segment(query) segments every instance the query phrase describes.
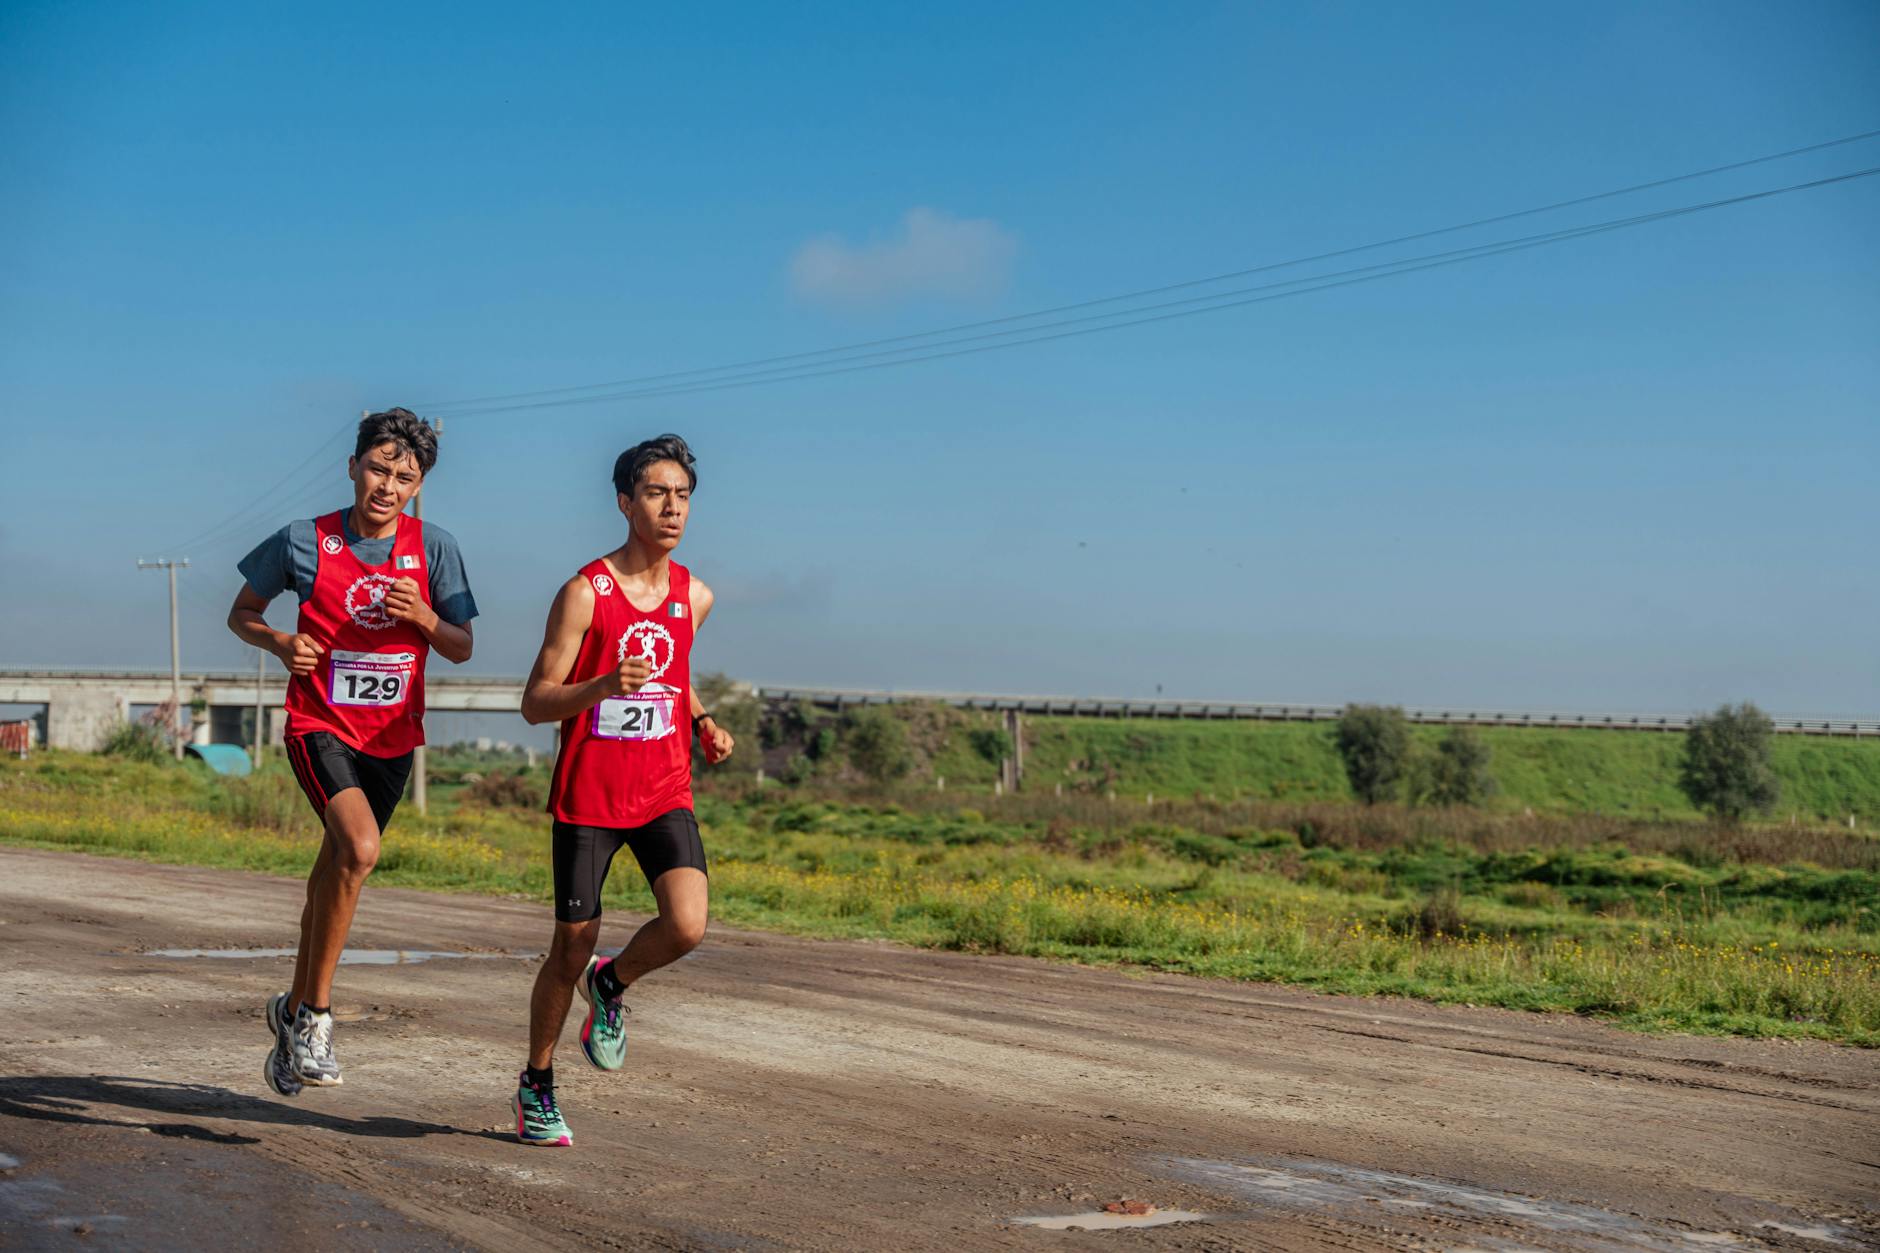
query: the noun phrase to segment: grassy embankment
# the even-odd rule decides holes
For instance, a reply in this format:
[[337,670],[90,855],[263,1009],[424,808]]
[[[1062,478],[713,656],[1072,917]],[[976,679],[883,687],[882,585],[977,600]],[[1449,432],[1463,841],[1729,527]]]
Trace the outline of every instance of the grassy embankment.
[[[1353,799],[1327,723],[1217,722],[1033,717],[1025,724],[1027,784],[1035,789],[1141,797],[1347,801]],[[1696,819],[1699,815],[1676,786],[1682,733],[1483,727],[1473,731],[1489,747],[1499,790],[1488,808]],[[1849,814],[1880,820],[1880,741],[1784,735],[1775,739],[1772,764],[1783,786],[1774,818],[1784,821],[1844,821]],[[973,749],[968,731],[996,726],[994,715],[931,709],[908,713],[918,776],[944,775],[950,785],[991,788],[997,764]],[[1442,727],[1418,726],[1411,733],[1420,744],[1432,745],[1445,733]]]
[[[1629,1027],[1823,1038],[1880,1047],[1880,840],[1830,827],[1765,827],[1730,833],[1695,823],[1511,812],[1370,810],[1312,800],[1142,805],[1085,797],[963,798],[922,789],[894,803],[859,804],[733,791],[699,801],[713,863],[714,912],[725,921],[821,936],[883,937],[934,947],[1132,964],[1204,975],[1282,981],[1330,990],[1602,1015]],[[290,780],[278,771],[229,782],[195,769],[53,753],[0,769],[0,841],[295,875],[305,873],[316,832]],[[375,882],[548,900],[547,823],[534,811],[463,804],[424,820],[407,811],[388,830]],[[650,901],[636,874],[621,873],[608,885],[608,907],[645,909]]]

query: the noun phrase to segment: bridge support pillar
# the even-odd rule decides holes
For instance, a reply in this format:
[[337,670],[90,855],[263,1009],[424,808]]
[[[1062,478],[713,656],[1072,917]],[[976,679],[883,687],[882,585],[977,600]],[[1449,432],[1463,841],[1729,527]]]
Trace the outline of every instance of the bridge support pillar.
[[48,748],[98,751],[116,727],[128,719],[129,705],[120,693],[77,685],[54,685],[48,694],[46,718],[46,740]]

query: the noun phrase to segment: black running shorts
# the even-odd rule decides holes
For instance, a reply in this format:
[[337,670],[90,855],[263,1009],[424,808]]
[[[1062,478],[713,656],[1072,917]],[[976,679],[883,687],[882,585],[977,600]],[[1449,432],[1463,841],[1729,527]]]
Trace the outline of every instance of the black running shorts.
[[677,808],[637,828],[619,829],[577,825],[556,820],[552,828],[552,854],[556,919],[562,922],[582,922],[601,915],[601,891],[613,858],[623,844],[631,848],[649,885],[669,870],[686,866],[706,873],[707,867],[698,826],[692,810]]
[[315,731],[285,739],[286,754],[304,793],[323,820],[329,800],[347,788],[361,788],[382,833],[403,793],[413,764],[411,752],[392,758],[376,757],[359,751],[329,732]]

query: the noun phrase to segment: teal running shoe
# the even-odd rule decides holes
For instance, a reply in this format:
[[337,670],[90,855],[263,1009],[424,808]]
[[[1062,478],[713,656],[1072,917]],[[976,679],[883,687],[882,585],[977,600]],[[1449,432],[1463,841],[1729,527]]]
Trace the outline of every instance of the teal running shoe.
[[624,1062],[627,1044],[624,1020],[627,1009],[620,999],[608,1000],[601,996],[594,983],[595,971],[603,964],[599,958],[591,958],[582,978],[582,987],[590,1008],[580,1030],[580,1041],[585,1058],[596,1068],[609,1071],[618,1070]]
[[562,1147],[572,1147],[572,1135],[558,1108],[552,1087],[536,1087],[528,1083],[526,1071],[518,1075],[518,1088],[514,1103],[517,1139],[524,1145]]

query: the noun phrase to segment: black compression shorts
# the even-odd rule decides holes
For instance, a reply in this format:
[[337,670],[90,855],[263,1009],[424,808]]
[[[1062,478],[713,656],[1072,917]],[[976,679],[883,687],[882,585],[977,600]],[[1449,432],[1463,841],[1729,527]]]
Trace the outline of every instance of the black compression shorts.
[[412,765],[411,752],[390,759],[372,756],[351,747],[332,733],[317,730],[285,739],[286,754],[304,793],[323,820],[329,800],[347,788],[361,788],[382,833],[405,789]]
[[552,828],[552,855],[556,920],[563,922],[582,922],[601,916],[601,893],[611,862],[623,844],[631,848],[649,885],[669,870],[687,866],[706,873],[707,867],[697,822],[691,809],[677,809],[660,816],[638,828],[620,829],[585,826],[555,821]]

